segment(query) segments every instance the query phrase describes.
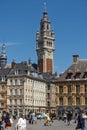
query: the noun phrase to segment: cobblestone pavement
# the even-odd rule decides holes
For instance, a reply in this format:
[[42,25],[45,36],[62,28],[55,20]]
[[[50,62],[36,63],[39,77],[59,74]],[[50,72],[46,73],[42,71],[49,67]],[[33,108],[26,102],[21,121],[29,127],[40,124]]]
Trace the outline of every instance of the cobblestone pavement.
[[[37,119],[37,124],[33,124],[33,125],[28,123],[28,120],[27,123],[27,130],[75,130],[76,125],[73,120],[72,120],[70,125],[68,127],[67,123],[66,123],[62,121],[54,120],[54,122],[50,124],[52,125],[50,126],[44,126],[44,124],[45,120],[40,120],[42,121],[38,120]],[[11,130],[15,130],[15,126],[17,121],[14,121],[13,126],[12,124]],[[87,126],[87,120],[86,122],[86,126]],[[86,129],[87,129],[87,128],[86,128]]]

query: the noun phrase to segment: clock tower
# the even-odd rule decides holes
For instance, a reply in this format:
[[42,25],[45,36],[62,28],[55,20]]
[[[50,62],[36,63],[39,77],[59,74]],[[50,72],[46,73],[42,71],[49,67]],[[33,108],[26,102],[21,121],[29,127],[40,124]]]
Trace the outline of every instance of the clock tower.
[[39,72],[44,73],[51,73],[52,75],[53,71],[53,61],[54,49],[55,51],[54,46],[54,39],[55,41],[54,36],[54,32],[51,30],[50,21],[48,17],[48,12],[47,14],[46,8],[43,13],[43,17],[40,22],[40,31],[36,33],[36,49],[38,60],[38,68]]

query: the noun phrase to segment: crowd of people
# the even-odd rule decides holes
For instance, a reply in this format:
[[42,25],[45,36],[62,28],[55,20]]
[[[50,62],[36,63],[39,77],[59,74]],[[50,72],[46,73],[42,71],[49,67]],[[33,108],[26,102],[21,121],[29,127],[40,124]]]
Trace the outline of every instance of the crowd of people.
[[65,113],[64,114],[63,119],[65,123],[66,121],[68,126],[69,125],[71,124],[71,120],[74,119],[74,123],[76,123],[76,126],[75,130],[79,129],[84,130],[86,130],[87,129],[85,121],[87,120],[87,113],[86,113],[82,110],[77,113],[73,113],[75,114],[73,115],[72,111],[69,111]]
[[[12,125],[14,121],[14,117],[12,115],[11,116],[9,112],[4,112],[3,114],[0,110],[0,130],[11,130]],[[22,113],[21,113],[19,118],[18,119],[18,120],[15,126],[15,130],[26,130],[26,122],[25,115]]]
[[[87,129],[86,125],[85,120],[87,120],[87,114],[83,111],[79,111],[78,113],[74,113],[74,115],[72,111],[67,111],[69,112],[64,112],[62,120],[63,121],[67,123],[67,125],[71,125],[72,118],[74,121],[73,123],[76,123],[76,127],[75,130],[79,129],[84,130],[86,130]],[[37,118],[36,113],[33,112],[28,114],[28,118],[26,119],[25,115],[22,113],[21,112],[19,119],[18,117],[17,122],[15,126],[15,130],[28,130],[26,129],[27,127],[27,121],[28,119],[28,123],[34,125],[32,124],[37,124]],[[15,118],[8,113],[10,112],[5,112],[3,115],[1,111],[0,112],[0,130],[11,130],[11,127],[13,123]],[[51,126],[54,121],[55,116],[54,115],[54,114],[47,112],[45,117],[44,120],[45,120],[44,122],[44,126]]]

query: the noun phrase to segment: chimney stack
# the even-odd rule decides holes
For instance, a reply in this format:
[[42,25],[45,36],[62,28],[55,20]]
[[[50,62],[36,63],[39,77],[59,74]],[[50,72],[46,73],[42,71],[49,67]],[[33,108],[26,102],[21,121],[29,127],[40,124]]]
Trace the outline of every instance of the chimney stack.
[[74,63],[78,62],[79,58],[79,55],[73,55],[73,63]]

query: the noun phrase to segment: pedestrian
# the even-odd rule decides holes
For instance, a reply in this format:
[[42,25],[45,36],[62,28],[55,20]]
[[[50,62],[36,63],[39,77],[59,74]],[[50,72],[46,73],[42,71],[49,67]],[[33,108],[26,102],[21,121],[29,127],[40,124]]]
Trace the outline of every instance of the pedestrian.
[[63,121],[66,122],[67,116],[66,111],[63,116]]
[[4,120],[5,122],[5,130],[10,130],[11,126],[10,118],[10,114],[7,112],[6,111],[6,116]]
[[18,120],[17,125],[16,123],[17,130],[26,130],[26,122],[25,115],[22,113],[20,116],[20,118]]
[[46,126],[50,126],[51,124],[50,123],[51,119],[50,118],[49,113],[45,114],[47,115],[46,118],[46,122],[43,124]]
[[78,122],[77,123],[76,130],[78,129],[85,130],[85,119],[87,119],[87,117],[84,113],[84,111],[81,111],[78,116],[77,120]]
[[78,115],[76,112],[74,118],[74,123],[77,123],[77,119]]
[[0,110],[0,130],[2,129],[2,114]]
[[67,122],[69,126],[70,124],[70,122],[72,118],[72,112],[70,111],[68,111],[67,116]]

